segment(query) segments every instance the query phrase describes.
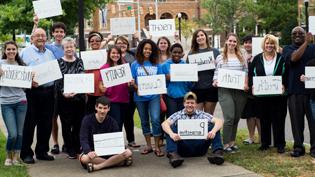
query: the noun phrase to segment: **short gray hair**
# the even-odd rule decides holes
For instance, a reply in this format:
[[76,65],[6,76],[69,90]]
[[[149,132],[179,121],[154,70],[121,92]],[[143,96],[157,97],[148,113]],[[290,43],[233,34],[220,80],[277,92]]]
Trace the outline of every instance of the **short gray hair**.
[[62,41],[62,46],[63,46],[68,43],[73,43],[74,45],[75,46],[76,46],[76,42],[73,38],[69,37],[65,37]]

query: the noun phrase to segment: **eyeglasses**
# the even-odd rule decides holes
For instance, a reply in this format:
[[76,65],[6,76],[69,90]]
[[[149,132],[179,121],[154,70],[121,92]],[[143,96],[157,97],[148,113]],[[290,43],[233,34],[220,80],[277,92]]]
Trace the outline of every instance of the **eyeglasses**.
[[44,34],[37,34],[32,37],[41,38],[39,37],[43,38],[46,38],[46,35]]

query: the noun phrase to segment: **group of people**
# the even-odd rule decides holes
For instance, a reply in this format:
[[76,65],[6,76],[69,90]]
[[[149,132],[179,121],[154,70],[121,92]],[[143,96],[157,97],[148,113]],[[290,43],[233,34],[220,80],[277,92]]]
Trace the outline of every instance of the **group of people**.
[[[85,70],[83,62],[76,53],[76,44],[74,39],[66,36],[66,26],[62,23],[55,23],[52,27],[52,34],[55,39],[54,43],[47,44],[46,32],[37,26],[37,20],[32,35],[32,45],[23,49],[19,56],[16,42],[10,41],[5,43],[1,64],[29,66],[34,66],[57,59],[62,74],[94,73],[94,93],[85,94],[69,93],[64,93],[64,83],[63,78],[40,86],[33,80],[31,89],[26,89],[0,86],[0,98],[2,115],[8,131],[8,136],[6,148],[7,154],[5,165],[20,165],[22,159],[24,163],[35,163],[34,152],[31,147],[36,126],[37,140],[35,150],[37,160],[54,160],[53,156],[49,154],[49,141],[51,134],[54,144],[51,150],[51,154],[58,154],[62,151],[68,154],[69,159],[79,159],[82,165],[90,172],[111,166],[122,165],[128,166],[132,164],[132,151],[127,149],[121,154],[109,156],[99,156],[95,152],[93,141],[93,134],[106,133],[122,131],[124,126],[129,147],[136,148],[140,147],[135,141],[133,117],[136,107],[140,117],[142,130],[146,143],[140,152],[144,155],[154,152],[157,157],[166,156],[161,147],[166,137],[166,153],[170,163],[174,168],[180,166],[185,160],[181,157],[206,155],[211,144],[212,153],[208,158],[210,163],[220,165],[224,162],[223,153],[233,153],[239,149],[235,142],[237,133],[238,123],[241,117],[247,118],[249,130],[249,138],[243,142],[252,145],[255,135],[255,126],[260,130],[260,150],[264,151],[269,149],[271,145],[271,128],[273,133],[274,145],[279,153],[285,153],[285,120],[288,104],[294,138],[294,146],[291,156],[298,157],[305,154],[305,148],[303,144],[304,115],[306,115],[310,131],[311,142],[310,155],[315,158],[315,95],[314,90],[306,90],[303,83],[307,78],[304,74],[305,66],[314,65],[315,53],[315,45],[311,43],[311,34],[307,34],[301,27],[297,27],[292,30],[292,45],[287,46],[281,51],[276,37],[268,33],[264,38],[261,47],[263,52],[255,56],[251,56],[251,36],[246,36],[243,41],[245,50],[240,49],[240,44],[237,34],[228,33],[222,53],[211,47],[206,32],[201,29],[196,30],[192,36],[191,48],[188,54],[188,59],[184,58],[185,51],[180,43],[171,44],[167,37],[160,37],[156,43],[150,39],[144,39],[140,41],[135,51],[130,50],[129,41],[123,36],[117,36],[114,46],[108,47],[106,64],[95,70]],[[189,55],[213,51],[215,68],[198,72],[198,82],[177,82],[171,81],[170,71],[171,65],[189,63]],[[182,119],[205,119],[209,121],[207,140],[182,140],[177,131],[177,121]],[[107,88],[102,81],[100,70],[119,65],[129,63],[133,80],[127,83]],[[282,76],[282,94],[277,95],[255,96],[252,78],[257,76]],[[138,95],[138,78],[144,76],[158,75],[163,73],[166,79],[167,93],[163,95],[154,94],[142,96]],[[243,90],[218,87],[218,69],[235,70],[246,72],[246,76]],[[102,49],[103,34],[92,30],[87,38],[91,50],[98,50]],[[57,117],[61,119],[63,143],[62,149],[59,149]],[[221,106],[223,114],[223,119],[212,117],[218,101]],[[165,114],[160,111],[162,103],[166,104],[167,110]],[[223,135],[221,140],[220,128],[223,128]],[[152,135],[154,139],[154,148],[151,141]],[[4,74],[1,69],[0,75]]]

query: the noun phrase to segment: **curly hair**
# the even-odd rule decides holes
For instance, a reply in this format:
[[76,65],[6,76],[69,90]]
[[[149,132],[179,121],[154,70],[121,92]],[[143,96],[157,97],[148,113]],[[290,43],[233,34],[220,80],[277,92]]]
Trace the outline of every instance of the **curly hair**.
[[153,64],[155,65],[158,64],[158,58],[159,50],[157,46],[154,41],[153,41],[150,39],[145,39],[141,41],[138,46],[136,52],[136,58],[139,64],[143,64],[144,62],[144,55],[143,53],[144,47],[146,44],[150,44],[152,48],[152,52],[150,56],[149,57],[149,61]]

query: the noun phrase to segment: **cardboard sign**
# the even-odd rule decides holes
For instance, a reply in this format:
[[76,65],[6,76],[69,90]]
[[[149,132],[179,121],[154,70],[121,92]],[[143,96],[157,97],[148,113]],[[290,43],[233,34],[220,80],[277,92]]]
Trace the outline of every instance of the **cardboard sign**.
[[38,85],[42,85],[56,80],[62,78],[62,74],[57,60],[54,60],[46,62],[45,63],[34,66],[32,68],[35,74],[34,81],[38,83]]
[[1,70],[2,69],[4,73],[3,74],[0,78],[0,86],[16,87],[23,88],[31,88],[32,84],[32,67],[13,65],[8,65],[4,64],[2,65],[1,66]]
[[194,63],[198,64],[198,71],[201,71],[215,69],[215,60],[214,55],[212,51],[208,52],[201,53],[189,55],[188,56],[189,63],[194,64]]
[[164,73],[159,75],[142,76],[138,77],[138,92],[140,96],[150,95],[159,94],[163,94],[167,93],[166,85],[166,81]]
[[246,73],[243,71],[234,70],[222,69],[218,69],[218,87],[221,87],[235,89],[244,90],[245,82],[245,77]]
[[87,70],[91,70],[98,69],[102,66],[107,62],[107,54],[106,50],[93,50],[89,51],[81,51],[81,57],[84,65],[84,69]]
[[282,94],[282,77],[280,76],[256,76],[258,77],[253,77],[253,89],[254,87],[253,94],[256,95],[277,95]]
[[175,32],[175,20],[173,19],[164,19],[162,20],[149,20],[149,24],[150,34],[153,36],[174,36]]
[[305,67],[305,88],[315,88],[315,67]]
[[208,134],[208,120],[206,119],[186,119],[184,120],[178,120],[178,134],[181,138],[182,139],[206,139]]
[[114,133],[95,134],[93,136],[94,143],[94,147],[95,151],[98,156],[104,156],[109,155],[120,154],[124,152],[125,151],[125,147],[124,142],[123,132],[116,132]]
[[128,63],[125,64],[116,66],[100,70],[101,75],[104,87],[110,87],[118,85],[129,82],[133,79],[132,76],[130,67]]
[[35,14],[37,15],[39,19],[41,19],[56,16],[62,15],[62,9],[60,0],[38,0],[36,1],[32,1],[34,9]]
[[94,93],[94,74],[92,73],[88,74],[65,74],[64,77],[64,93]]
[[186,81],[198,81],[198,73],[197,64],[171,64],[170,67],[170,80],[171,82]]
[[311,34],[314,35],[315,35],[315,16],[309,16],[309,32],[313,33]]
[[111,18],[110,21],[110,30],[112,35],[119,35],[130,34],[134,34],[136,31],[135,21],[135,17],[125,17],[123,18]]

